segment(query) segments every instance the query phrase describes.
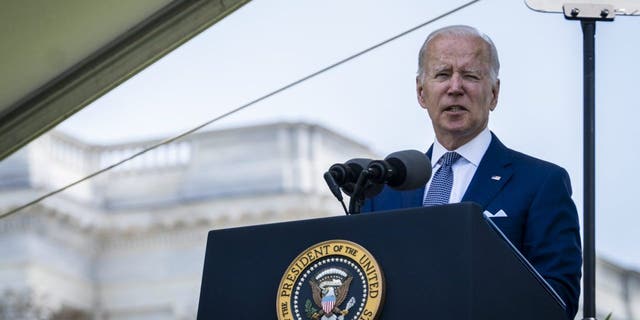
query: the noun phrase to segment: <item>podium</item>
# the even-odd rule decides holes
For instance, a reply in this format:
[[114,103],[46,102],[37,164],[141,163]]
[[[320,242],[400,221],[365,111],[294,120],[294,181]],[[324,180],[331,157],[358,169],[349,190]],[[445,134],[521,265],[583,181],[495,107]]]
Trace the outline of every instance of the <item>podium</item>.
[[[210,231],[208,236],[197,319],[277,319],[276,302],[280,282],[292,262],[299,254],[315,244],[332,239],[348,240],[366,248],[377,261],[384,275],[385,295],[379,319],[391,320],[404,319],[567,319],[562,302],[549,286],[490,221],[483,216],[481,208],[471,202],[433,207],[389,211]],[[343,319],[354,318],[348,315]]]

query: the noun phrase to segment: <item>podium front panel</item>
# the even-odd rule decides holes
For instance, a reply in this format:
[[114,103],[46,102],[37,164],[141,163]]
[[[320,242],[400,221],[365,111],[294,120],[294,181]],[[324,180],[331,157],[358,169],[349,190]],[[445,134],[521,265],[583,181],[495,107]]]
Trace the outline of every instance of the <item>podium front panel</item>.
[[531,272],[506,241],[495,232],[484,218],[479,206],[469,203],[442,206],[288,222],[209,231],[197,319],[276,319],[276,301],[280,280],[296,256],[313,245],[324,241],[339,239],[355,242],[368,250],[380,264],[385,278],[386,296],[380,319],[394,320],[415,318],[428,319],[566,319],[563,309],[549,293],[544,282]]

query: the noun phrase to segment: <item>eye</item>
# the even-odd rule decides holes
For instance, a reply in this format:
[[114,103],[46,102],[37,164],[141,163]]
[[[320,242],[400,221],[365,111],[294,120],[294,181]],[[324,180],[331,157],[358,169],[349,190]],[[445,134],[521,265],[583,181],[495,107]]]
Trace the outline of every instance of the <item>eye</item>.
[[464,76],[466,79],[473,80],[480,80],[480,76],[479,76],[475,74],[467,74]]
[[441,79],[446,78],[450,75],[446,72],[438,72],[435,74],[435,78],[437,79]]

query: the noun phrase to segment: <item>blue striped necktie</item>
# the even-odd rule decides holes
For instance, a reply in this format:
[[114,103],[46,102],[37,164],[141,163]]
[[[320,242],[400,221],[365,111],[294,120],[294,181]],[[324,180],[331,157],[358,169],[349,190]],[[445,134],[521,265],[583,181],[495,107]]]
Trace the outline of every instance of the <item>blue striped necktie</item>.
[[423,202],[423,206],[429,206],[440,205],[449,203],[449,200],[453,183],[453,176],[452,165],[462,156],[455,152],[447,152],[439,159],[440,167],[434,175],[426,197]]

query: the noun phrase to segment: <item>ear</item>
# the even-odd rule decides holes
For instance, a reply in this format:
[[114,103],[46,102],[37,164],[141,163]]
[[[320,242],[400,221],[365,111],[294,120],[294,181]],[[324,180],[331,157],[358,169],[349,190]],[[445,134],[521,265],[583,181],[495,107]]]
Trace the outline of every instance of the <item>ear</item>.
[[490,110],[492,111],[496,108],[498,100],[500,89],[500,79],[496,79],[496,81],[494,85],[492,87],[492,95],[493,95],[490,106]]
[[416,76],[416,90],[417,98],[419,103],[423,109],[427,109],[426,103],[423,96],[424,92],[423,81],[421,81],[420,76]]

